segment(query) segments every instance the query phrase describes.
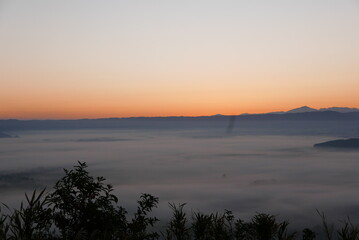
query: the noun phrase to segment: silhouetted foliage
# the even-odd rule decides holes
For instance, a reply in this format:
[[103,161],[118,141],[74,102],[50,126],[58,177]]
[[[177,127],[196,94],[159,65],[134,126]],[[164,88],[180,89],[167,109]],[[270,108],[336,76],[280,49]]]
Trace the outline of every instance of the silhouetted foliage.
[[359,228],[351,223],[350,219],[348,217],[348,219],[343,221],[344,226],[341,227],[338,231],[338,239],[341,240],[358,240],[359,238]]
[[[142,194],[137,202],[138,206],[133,216],[129,217],[126,209],[118,205],[118,198],[112,194],[113,190],[111,185],[105,183],[105,177],[92,177],[86,169],[86,163],[80,163],[71,170],[64,170],[66,175],[56,183],[52,192],[48,193],[43,190],[39,192],[35,190],[30,197],[25,194],[26,201],[20,204],[20,208],[12,210],[3,204],[3,209],[0,208],[0,240],[57,240],[61,239],[90,240],[154,240],[158,239],[173,240],[297,240],[295,232],[288,232],[288,221],[278,222],[274,215],[258,213],[248,222],[235,218],[232,212],[227,210],[222,213],[213,213],[207,214],[200,212],[193,212],[189,217],[184,210],[185,204],[178,204],[170,203],[169,206],[172,212],[172,216],[164,229],[159,230],[155,225],[159,220],[150,213],[156,207],[160,199],[149,194]],[[342,222],[342,227],[337,230],[334,237],[334,225],[329,225],[323,212],[317,211],[322,221],[324,237],[329,240],[333,239],[344,240],[359,240],[359,228],[348,219]],[[308,228],[302,230],[302,240],[312,240],[316,239],[317,234]],[[5,209],[10,213],[5,213],[1,210]]]
[[186,213],[183,210],[185,204],[181,204],[177,205],[173,203],[169,203],[169,205],[172,210],[173,215],[166,230],[165,234],[163,234],[164,238],[167,240],[185,240],[190,239],[189,236],[189,232],[190,230],[187,225],[188,225],[188,221]]
[[[25,196],[26,200],[25,204],[21,202],[19,209],[14,209],[11,213],[6,215],[2,214],[0,217],[0,239],[6,239],[10,240],[21,239],[36,239],[40,240],[45,239],[53,239],[53,233],[50,231],[52,223],[51,210],[47,205],[44,197],[45,189],[37,194],[36,189],[30,198],[26,193]],[[11,211],[8,207],[6,208]]]
[[324,212],[320,212],[317,208],[317,213],[318,213],[322,221],[323,229],[325,234],[325,238],[326,236],[327,240],[331,240],[332,238],[332,237],[334,230],[334,226],[333,224],[329,225],[325,216]]
[[149,194],[143,194],[138,202],[138,208],[136,213],[134,217],[131,222],[127,224],[127,226],[129,233],[129,239],[137,240],[138,239],[149,240],[158,239],[159,234],[155,232],[147,233],[147,227],[149,226],[153,227],[156,222],[159,221],[156,217],[149,217],[148,214],[153,208],[157,206],[158,202],[158,198],[155,197]]
[[92,177],[86,169],[87,167],[86,163],[80,163],[71,170],[64,169],[66,175],[55,184],[53,192],[45,195],[45,189],[38,194],[34,191],[31,199],[26,195],[26,203],[21,203],[20,208],[9,214],[1,214],[0,219],[0,239],[20,239],[29,240],[34,239],[38,240],[45,239],[124,239],[138,240],[136,239],[150,240],[158,238],[158,234],[154,232],[147,233],[148,226],[153,227],[158,220],[153,217],[148,217],[148,213],[158,204],[158,199],[149,194],[143,194],[138,202],[139,206],[137,211],[133,219],[128,222],[127,213],[124,208],[117,205],[118,201],[117,197],[112,194],[113,189],[110,184],[105,184],[105,178],[101,177]]
[[234,231],[235,239],[250,240],[255,239],[255,234],[253,226],[254,225],[250,222],[244,222],[243,220],[239,219],[235,222],[235,229]]
[[74,239],[77,233],[81,231],[85,235],[90,236],[94,234],[103,236],[114,231],[119,226],[124,225],[125,213],[124,209],[115,206],[118,201],[117,197],[111,193],[113,190],[112,185],[104,183],[105,178],[101,177],[93,178],[86,170],[87,164],[79,162],[79,166],[75,166],[73,170],[65,170],[65,176],[56,183],[54,187],[55,191],[48,196],[47,200],[52,209],[53,218],[55,225],[59,228],[63,239]]
[[269,240],[274,238],[274,236],[278,229],[278,225],[275,220],[275,218],[273,215],[265,214],[261,213],[254,216],[252,220],[252,224],[254,228],[256,236],[258,240]]
[[194,239],[197,240],[203,240],[210,239],[211,235],[212,217],[212,215],[202,214],[204,213],[198,212],[194,212],[192,215],[192,223],[191,227],[193,234]]
[[303,233],[302,238],[302,240],[313,240],[317,237],[316,236],[315,232],[310,229],[306,228],[301,232]]

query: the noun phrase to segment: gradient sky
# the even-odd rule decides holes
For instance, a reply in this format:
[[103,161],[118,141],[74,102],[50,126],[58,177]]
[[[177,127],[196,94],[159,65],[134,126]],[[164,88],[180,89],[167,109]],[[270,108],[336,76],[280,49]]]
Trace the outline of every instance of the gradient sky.
[[359,2],[355,0],[310,0],[212,1],[208,0],[184,1],[153,0],[99,1],[0,0],[0,118],[42,119],[61,118],[81,118],[184,115],[193,116],[200,115],[254,113],[285,110],[305,105],[317,108],[336,106],[359,107]]

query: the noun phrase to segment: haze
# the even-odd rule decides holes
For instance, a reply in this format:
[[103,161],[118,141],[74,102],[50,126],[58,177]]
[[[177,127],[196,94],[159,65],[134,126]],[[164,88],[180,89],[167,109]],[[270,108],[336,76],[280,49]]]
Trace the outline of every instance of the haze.
[[280,219],[289,220],[294,227],[313,227],[321,222],[315,210],[325,211],[331,221],[336,222],[350,216],[355,223],[359,220],[357,213],[359,197],[357,193],[358,183],[358,151],[319,151],[311,147],[313,143],[329,140],[334,136],[312,135],[257,135],[241,135],[236,131],[229,135],[219,129],[165,130],[148,130],[96,130],[54,131],[33,131],[19,132],[20,138],[1,139],[0,152],[1,169],[0,180],[1,201],[11,206],[18,206],[20,200],[24,198],[24,192],[32,192],[34,188],[40,189],[46,187],[50,190],[55,181],[63,175],[62,167],[71,168],[78,161],[87,161],[91,174],[105,176],[109,182],[114,184],[116,192],[120,198],[120,203],[131,211],[135,210],[135,201],[141,193],[150,193],[160,198],[160,205],[156,213],[164,220],[169,215],[168,202],[188,203],[187,211],[196,210],[207,212],[231,210],[239,217],[247,219],[257,212],[265,212],[277,215]]

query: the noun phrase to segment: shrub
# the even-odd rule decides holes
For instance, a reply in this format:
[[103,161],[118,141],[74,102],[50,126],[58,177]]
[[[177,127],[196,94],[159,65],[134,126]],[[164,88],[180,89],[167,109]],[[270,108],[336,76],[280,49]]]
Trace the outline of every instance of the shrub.
[[76,235],[80,232],[84,235],[89,236],[94,235],[103,237],[115,231],[118,226],[123,226],[125,219],[125,213],[124,209],[116,207],[118,200],[116,196],[110,193],[113,191],[112,185],[104,183],[105,178],[101,177],[94,178],[88,174],[86,163],[80,163],[71,170],[65,170],[65,176],[56,183],[54,187],[54,192],[47,197],[47,201],[52,210],[54,223],[61,233],[62,239],[74,239]]
[[[52,192],[48,193],[44,190],[39,192],[35,190],[30,197],[25,194],[26,201],[20,204],[20,208],[12,210],[3,204],[10,213],[5,214],[0,207],[0,240],[43,240],[76,239],[93,240],[97,239],[106,240],[155,240],[161,238],[154,225],[160,220],[150,214],[159,202],[158,198],[148,194],[142,194],[137,202],[138,204],[137,210],[131,218],[125,209],[118,205],[118,198],[114,195],[112,186],[105,183],[105,177],[94,177],[89,174],[86,163],[80,163],[71,170],[64,170],[66,175],[56,183]],[[184,209],[185,204],[178,204],[170,203],[169,206],[172,211],[172,215],[166,227],[161,233],[163,239],[168,240],[289,240],[297,239],[295,233],[288,233],[288,221],[278,222],[273,214],[258,213],[248,222],[235,218],[231,211],[225,210],[223,214],[217,213],[206,214],[194,211],[189,218]],[[317,211],[322,221],[324,232],[324,237],[329,240],[333,239],[344,240],[359,240],[359,227],[351,223],[350,219],[343,221],[342,227],[337,230],[334,237],[334,225],[329,225],[324,214]],[[312,240],[316,239],[316,233],[307,228],[302,231],[302,240]]]

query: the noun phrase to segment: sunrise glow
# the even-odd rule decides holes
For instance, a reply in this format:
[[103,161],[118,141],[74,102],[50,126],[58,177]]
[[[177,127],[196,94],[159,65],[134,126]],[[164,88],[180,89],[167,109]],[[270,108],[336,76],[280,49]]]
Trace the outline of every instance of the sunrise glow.
[[357,1],[277,1],[199,1],[194,2],[142,1],[111,1],[107,2],[81,1],[54,2],[50,1],[3,1],[0,5],[0,119],[67,119],[146,116],[195,116],[221,114],[228,115],[246,113],[258,113],[287,110],[305,105],[317,108],[338,106],[359,107],[359,54],[358,41],[359,6]]

